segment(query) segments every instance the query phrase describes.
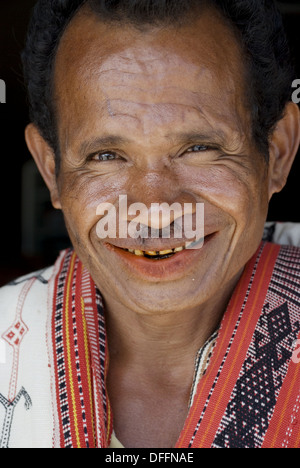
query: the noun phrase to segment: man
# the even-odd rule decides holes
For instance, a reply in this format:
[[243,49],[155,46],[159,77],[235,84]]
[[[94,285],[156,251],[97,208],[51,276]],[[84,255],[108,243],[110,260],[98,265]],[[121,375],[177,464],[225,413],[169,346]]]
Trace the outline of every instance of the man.
[[[300,367],[296,358],[300,326],[300,249],[261,241],[270,198],[284,187],[300,142],[299,110],[290,100],[293,77],[280,17],[272,1],[161,1],[39,0],[33,14],[23,58],[31,109],[31,123],[26,130],[26,142],[50,191],[54,207],[62,210],[74,250],[62,252],[54,267],[14,282],[1,291],[1,321],[2,355],[0,392],[1,396],[2,446],[49,447],[300,447],[299,404]],[[196,238],[175,235],[175,227],[189,218]],[[119,227],[105,238],[102,227]],[[199,224],[200,214],[204,212],[204,226]],[[168,227],[170,236],[162,235]]]

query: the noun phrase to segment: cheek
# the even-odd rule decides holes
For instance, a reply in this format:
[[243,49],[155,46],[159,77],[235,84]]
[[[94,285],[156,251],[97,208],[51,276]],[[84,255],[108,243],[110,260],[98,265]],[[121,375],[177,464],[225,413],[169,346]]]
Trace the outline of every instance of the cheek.
[[97,213],[97,209],[100,203],[109,203],[114,204],[118,199],[119,193],[124,193],[124,189],[125,183],[121,177],[102,177],[97,174],[88,173],[84,174],[65,173],[61,176],[60,183],[60,201],[69,232],[74,232],[73,236],[88,236],[99,220]]
[[205,202],[237,221],[244,224],[254,221],[260,211],[265,212],[268,206],[267,199],[267,184],[264,180],[265,177],[259,171],[241,170],[239,171],[227,165],[216,165],[209,167],[195,168],[188,174],[189,185],[189,189],[200,196]]

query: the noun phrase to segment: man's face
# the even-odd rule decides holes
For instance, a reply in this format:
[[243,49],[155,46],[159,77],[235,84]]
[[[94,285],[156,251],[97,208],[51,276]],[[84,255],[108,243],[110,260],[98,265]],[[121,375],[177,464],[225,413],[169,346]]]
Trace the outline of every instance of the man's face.
[[[245,105],[247,90],[241,52],[234,36],[216,13],[207,10],[194,22],[185,27],[140,31],[131,27],[104,24],[85,9],[74,18],[63,37],[56,58],[55,85],[61,160],[61,167],[57,182],[59,197],[57,205],[62,207],[70,237],[79,256],[88,268],[107,301],[114,300],[133,310],[154,313],[189,310],[211,301],[238,276],[259,245],[268,208],[268,171],[263,156],[259,154],[251,138],[250,114]],[[126,195],[128,204],[139,202],[149,207],[153,203],[205,203],[205,240],[202,249],[182,251],[167,259],[155,260],[137,256],[123,249],[150,251],[165,250],[186,244],[178,239],[124,239],[100,239],[97,235],[97,207],[106,201],[118,207],[119,195]]]

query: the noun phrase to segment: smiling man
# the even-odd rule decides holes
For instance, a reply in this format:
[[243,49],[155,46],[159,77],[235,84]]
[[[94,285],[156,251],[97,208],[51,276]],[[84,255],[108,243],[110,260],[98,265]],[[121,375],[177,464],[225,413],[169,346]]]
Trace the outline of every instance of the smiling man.
[[[1,291],[0,333],[5,345],[5,361],[0,367],[2,446],[49,447],[190,447],[300,447],[299,405],[300,367],[292,359],[300,328],[300,249],[262,241],[270,198],[284,187],[300,142],[299,109],[290,100],[293,77],[280,16],[271,0],[159,1],[39,0],[34,11],[23,56],[25,74],[31,109],[31,123],[26,129],[26,142],[50,191],[54,207],[62,210],[74,249],[62,252],[54,267],[14,282]],[[115,235],[101,236],[99,225],[109,211],[115,218],[115,226],[136,224],[135,235],[122,236],[117,228]],[[175,235],[176,224],[181,222],[189,215],[196,239]],[[125,196],[129,209],[120,209]],[[201,227],[196,215],[204,212]],[[161,235],[167,227],[170,236]]]

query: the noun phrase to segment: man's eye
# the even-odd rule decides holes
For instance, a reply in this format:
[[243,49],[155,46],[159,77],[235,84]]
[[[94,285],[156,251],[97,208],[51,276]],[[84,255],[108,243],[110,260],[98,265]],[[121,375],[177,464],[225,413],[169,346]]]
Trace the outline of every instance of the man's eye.
[[96,162],[109,161],[117,159],[117,155],[114,153],[98,153],[91,156],[91,160],[96,161]]
[[206,150],[212,149],[206,145],[196,145],[192,147],[187,150],[188,153],[199,152],[204,151],[208,151]]

